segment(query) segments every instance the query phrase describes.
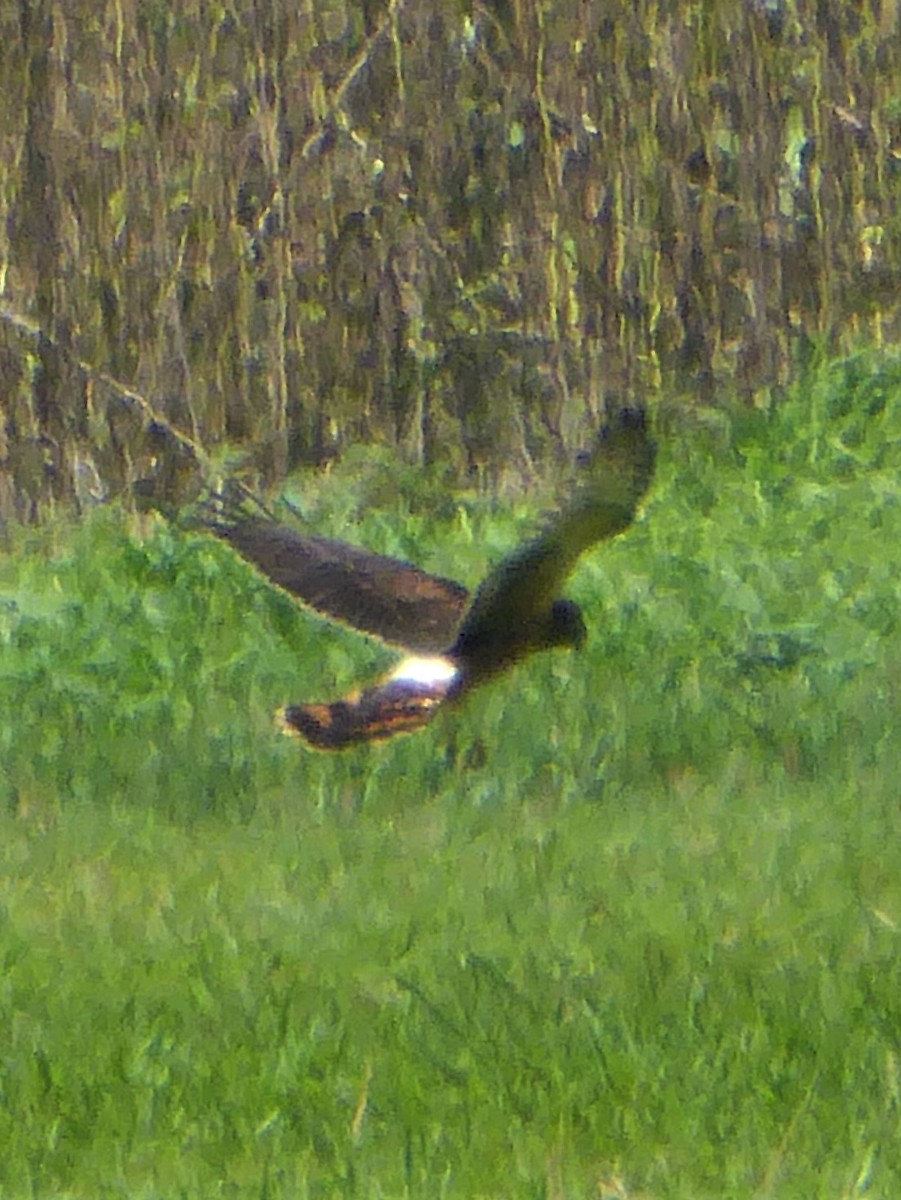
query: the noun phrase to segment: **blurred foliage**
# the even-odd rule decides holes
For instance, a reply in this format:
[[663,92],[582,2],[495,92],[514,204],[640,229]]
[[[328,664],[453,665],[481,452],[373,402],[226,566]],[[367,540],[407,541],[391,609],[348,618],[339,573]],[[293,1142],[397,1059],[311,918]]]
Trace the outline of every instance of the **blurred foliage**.
[[[271,709],[282,700],[327,698],[381,670],[386,651],[293,605],[217,541],[106,507],[77,524],[13,530],[0,571],[0,1028],[0,1190],[13,1196],[448,1196],[895,1196],[899,1191],[898,1029],[901,1025],[901,822],[896,781],[901,693],[901,362],[858,355],[809,374],[772,413],[736,409],[666,442],[644,517],[624,536],[585,558],[570,583],[591,627],[584,652],[537,655],[419,735],[331,756],[307,752],[272,729]],[[445,490],[444,507],[420,506],[412,472],[388,487],[386,461],[338,463],[302,501],[321,529],[415,558],[471,584],[537,517]]]
[[[392,445],[413,463],[443,462],[495,484],[572,445],[605,405],[660,392],[710,406],[726,392],[762,408],[779,400],[798,360],[898,339],[901,164],[901,32],[897,5],[808,0],[577,3],[343,2],[164,5],[29,1],[0,7],[0,197],[7,218],[0,229],[0,463],[0,517],[35,519],[49,507],[131,492],[176,507],[192,494],[197,456],[224,445],[244,450],[246,468],[272,484],[298,463],[328,463],[353,443]],[[140,393],[175,435],[160,449],[121,398],[123,389]]]
[[[627,535],[585,560],[570,585],[594,629],[585,671],[552,654],[472,698],[434,737],[438,743],[460,723],[489,744],[547,745],[553,758],[562,737],[599,765],[612,752],[619,761],[638,745],[637,777],[704,761],[712,770],[738,746],[765,743],[806,771],[842,749],[828,697],[838,688],[862,688],[897,631],[901,599],[895,547],[901,544],[901,366],[896,359],[856,356],[810,374],[773,413],[734,409],[725,432],[665,441],[644,516]],[[173,529],[155,517],[125,517],[111,508],[98,509],[82,527],[17,533],[1,571],[4,690],[17,717],[2,732],[3,777],[11,795],[34,791],[95,799],[99,777],[111,797],[162,796],[177,810],[204,805],[189,793],[210,770],[218,804],[264,791],[271,770],[277,787],[292,756],[268,750],[271,710],[280,702],[311,699],[388,661],[384,648],[298,608],[224,547],[205,535]],[[292,501],[303,522],[319,531],[409,559],[471,587],[541,519],[535,506],[487,504],[475,491],[451,491],[442,475],[400,470],[360,449]],[[574,675],[556,732],[541,696],[559,672]],[[508,710],[496,701],[508,691],[534,700]],[[313,755],[307,769],[311,779],[332,780]],[[523,761],[522,786],[535,768],[530,754]],[[865,718],[880,723],[882,703]]]

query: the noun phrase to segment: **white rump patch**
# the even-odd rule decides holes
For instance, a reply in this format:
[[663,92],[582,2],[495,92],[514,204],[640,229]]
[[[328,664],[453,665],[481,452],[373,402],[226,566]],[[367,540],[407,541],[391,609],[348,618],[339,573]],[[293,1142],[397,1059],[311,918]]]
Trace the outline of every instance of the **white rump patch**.
[[426,686],[453,682],[460,670],[449,658],[441,656],[409,657],[401,662],[388,678],[390,682],[399,681],[406,681]]

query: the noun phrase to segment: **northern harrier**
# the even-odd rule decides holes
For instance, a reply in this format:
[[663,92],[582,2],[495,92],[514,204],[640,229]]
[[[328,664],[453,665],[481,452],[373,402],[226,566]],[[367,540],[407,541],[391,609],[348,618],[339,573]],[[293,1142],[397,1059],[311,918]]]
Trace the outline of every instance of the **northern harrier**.
[[267,516],[227,513],[206,519],[204,523],[273,581],[318,611],[413,652],[384,680],[331,704],[292,704],[279,711],[282,727],[320,749],[338,749],[423,728],[442,707],[535,651],[556,647],[581,648],[587,635],[582,613],[573,601],[558,598],[558,591],[585,550],[629,527],[653,474],[655,446],[648,436],[644,411],[625,408],[601,433],[571,500],[534,539],[525,542],[491,572],[471,600],[461,584],[425,572],[408,563],[329,539],[306,535]]

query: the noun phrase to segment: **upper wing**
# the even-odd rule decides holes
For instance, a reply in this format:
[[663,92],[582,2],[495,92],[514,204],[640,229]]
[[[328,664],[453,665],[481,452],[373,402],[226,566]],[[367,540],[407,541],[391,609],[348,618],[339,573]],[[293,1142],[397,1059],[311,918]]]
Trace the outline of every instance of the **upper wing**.
[[336,540],[305,535],[266,516],[237,516],[233,513],[224,519],[207,519],[204,526],[222,538],[272,580],[320,612],[387,641],[418,651],[435,651],[447,648],[453,641],[468,600],[467,589],[452,581],[427,573],[401,560],[370,552]]
[[496,637],[502,640],[508,631],[541,619],[550,609],[581,554],[597,541],[611,537],[629,527],[653,476],[656,448],[648,433],[644,410],[625,408],[602,431],[572,500],[557,514],[543,532],[521,546],[492,571],[481,586],[460,631],[460,640],[476,644],[489,643]]

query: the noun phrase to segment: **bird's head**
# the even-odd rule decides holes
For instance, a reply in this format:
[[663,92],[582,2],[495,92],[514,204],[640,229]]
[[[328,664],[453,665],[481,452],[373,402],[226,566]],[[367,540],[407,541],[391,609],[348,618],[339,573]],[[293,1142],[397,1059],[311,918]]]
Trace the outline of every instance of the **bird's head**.
[[580,649],[584,646],[587,636],[587,628],[580,608],[575,602],[565,599],[558,599],[552,604],[548,633],[549,645]]

